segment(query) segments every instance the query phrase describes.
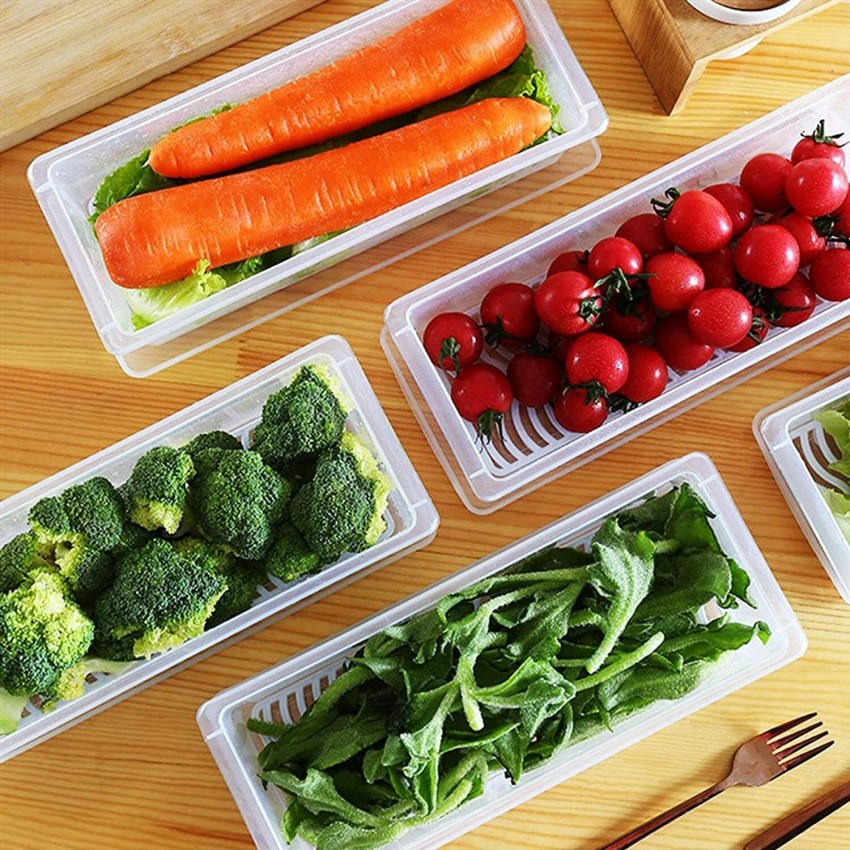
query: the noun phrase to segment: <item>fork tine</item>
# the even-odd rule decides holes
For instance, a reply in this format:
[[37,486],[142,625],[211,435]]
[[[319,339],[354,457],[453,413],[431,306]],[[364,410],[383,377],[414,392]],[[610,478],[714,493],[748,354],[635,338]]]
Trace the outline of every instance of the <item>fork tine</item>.
[[805,752],[781,764],[783,772],[787,772],[802,764],[826,750],[832,746],[835,741],[830,741],[810,751]]
[[768,730],[759,736],[764,739],[770,739],[802,723],[811,719],[816,716],[817,712],[811,712],[795,719],[779,725]]
[[822,720],[787,735],[782,738],[769,741],[770,747],[775,751],[819,727],[823,726]]
[[774,752],[775,756],[780,762],[792,754],[801,750],[817,741],[822,739],[828,735],[828,732],[825,730],[817,734],[784,749]]

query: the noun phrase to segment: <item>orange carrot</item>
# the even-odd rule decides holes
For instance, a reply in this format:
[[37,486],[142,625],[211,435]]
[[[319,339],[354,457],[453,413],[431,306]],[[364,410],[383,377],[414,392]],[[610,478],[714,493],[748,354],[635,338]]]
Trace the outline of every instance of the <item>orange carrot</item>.
[[322,234],[350,228],[519,152],[545,133],[552,122],[548,108],[526,98],[491,98],[399,129],[311,157],[130,197],[108,208],[98,217],[95,228],[108,272],[116,283],[129,289],[156,286],[188,276],[200,259],[208,259],[214,268]]
[[150,167],[166,177],[193,178],[224,172],[279,153],[318,143],[404,113],[460,91],[504,69],[522,52],[526,39],[524,25],[512,0],[451,0],[446,5],[384,39],[231,109],[175,130],[151,147]]

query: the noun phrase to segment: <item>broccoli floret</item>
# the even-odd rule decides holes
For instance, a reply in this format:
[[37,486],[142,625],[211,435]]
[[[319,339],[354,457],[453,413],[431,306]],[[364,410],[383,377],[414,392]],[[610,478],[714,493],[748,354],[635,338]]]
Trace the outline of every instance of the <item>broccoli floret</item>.
[[276,530],[274,542],[265,560],[265,565],[270,574],[285,581],[292,581],[306,574],[317,571],[322,565],[322,560],[316,553],[311,550],[303,536],[295,526],[289,521],[284,521]]
[[124,525],[118,545],[111,552],[112,556],[117,560],[145,545],[154,536],[153,532],[143,528],[128,520]]
[[383,517],[387,507],[391,484],[367,448],[351,433],[345,432],[339,445],[326,450],[319,457],[314,478],[298,490],[290,505],[289,515],[292,522],[304,537],[310,549],[325,562],[334,561],[344,553],[361,551],[374,545],[387,526]]
[[211,542],[207,540],[191,536],[187,536],[171,542],[181,556],[189,560],[196,561],[213,566],[217,572],[227,575],[236,563],[236,557],[230,549],[223,545]]
[[166,540],[154,539],[117,562],[114,583],[96,600],[94,614],[98,635],[95,651],[107,659],[126,660],[128,656],[141,658],[177,646],[201,633],[216,603],[225,591],[228,584],[211,563],[183,558]]
[[107,551],[117,545],[120,539],[125,519],[125,511],[121,497],[109,481],[101,477],[95,477],[65,490],[60,497],[72,529],[83,534],[91,547],[101,551]]
[[162,446],[151,449],[138,460],[129,479],[120,490],[127,502],[130,520],[148,530],[162,529],[171,534],[175,533],[180,526],[187,498],[187,485],[195,473],[192,457],[183,450]]
[[268,577],[265,567],[261,562],[240,560],[235,563],[226,575],[228,589],[218,601],[211,617],[207,622],[207,629],[211,628],[237,615],[250,608],[257,595],[257,589]]
[[323,450],[339,442],[342,435],[347,414],[347,404],[342,397],[336,380],[325,366],[309,365],[301,368],[290,384],[269,396],[264,404],[261,421],[255,428],[252,448],[262,456],[266,462],[276,467],[285,468],[292,464],[315,456]]
[[[91,644],[94,636],[94,624],[77,604],[69,598],[66,581],[54,570],[41,570],[31,574],[31,581],[0,597],[0,687],[11,697],[25,698],[33,695],[49,693],[60,675],[82,658]],[[11,731],[7,712],[3,723],[7,731]],[[18,727],[15,721],[11,728]]]
[[243,447],[239,439],[232,435],[220,430],[212,432],[200,433],[181,449],[194,458],[201,451],[211,448],[216,448],[234,450],[241,450]]
[[85,657],[72,666],[63,671],[44,695],[45,699],[41,707],[45,712],[53,709],[58,701],[63,700],[67,701],[79,698],[85,691],[86,678],[91,674],[104,673],[117,674],[122,672],[130,666],[129,661],[117,661],[96,657]]
[[30,510],[29,521],[37,542],[38,551],[44,557],[53,559],[76,593],[84,595],[94,593],[108,584],[112,577],[112,559],[108,551],[119,545],[125,521],[123,502],[114,487],[104,478],[97,477],[67,489],[59,496],[42,499]]
[[47,567],[49,563],[40,555],[38,541],[35,535],[30,532],[26,532],[16,536],[6,543],[0,550],[0,593],[4,593],[17,587],[25,581],[32,570]]
[[197,473],[190,491],[190,503],[200,534],[209,541],[225,545],[239,557],[251,560],[259,560],[264,556],[271,542],[273,525],[279,520],[290,490],[290,485],[255,452],[218,449],[208,449],[199,453],[196,458]]

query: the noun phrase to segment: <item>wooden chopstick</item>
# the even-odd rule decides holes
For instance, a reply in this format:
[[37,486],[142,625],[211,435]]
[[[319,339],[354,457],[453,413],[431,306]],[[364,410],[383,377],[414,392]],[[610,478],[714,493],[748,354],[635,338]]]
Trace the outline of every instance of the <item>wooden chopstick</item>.
[[776,850],[813,825],[837,810],[850,801],[850,782],[846,782],[828,792],[808,805],[780,821],[746,844],[743,850]]

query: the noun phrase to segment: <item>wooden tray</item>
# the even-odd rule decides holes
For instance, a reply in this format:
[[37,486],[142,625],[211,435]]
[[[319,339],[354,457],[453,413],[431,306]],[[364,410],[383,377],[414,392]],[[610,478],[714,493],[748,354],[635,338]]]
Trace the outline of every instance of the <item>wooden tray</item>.
[[714,60],[735,58],[753,48],[766,36],[805,17],[834,5],[842,0],[805,0],[783,17],[770,23],[751,26],[725,24],[702,15],[685,0],[609,0],[612,9],[666,112],[672,114],[682,109],[708,63]]
[[146,83],[197,60],[317,4],[317,0],[101,0],[4,0],[0,5],[0,28],[4,43],[0,58],[0,116],[0,152]]

